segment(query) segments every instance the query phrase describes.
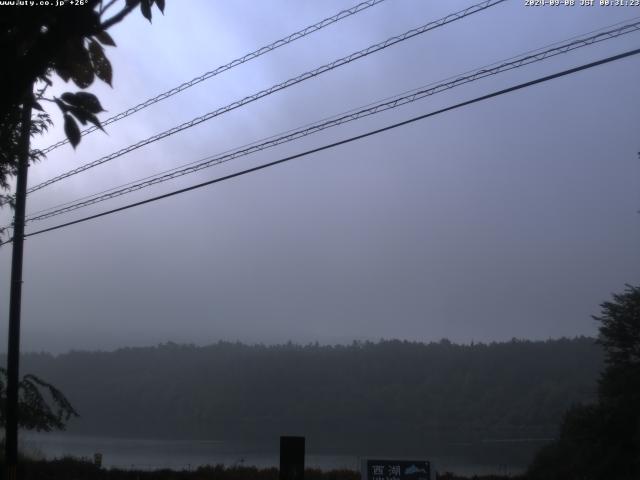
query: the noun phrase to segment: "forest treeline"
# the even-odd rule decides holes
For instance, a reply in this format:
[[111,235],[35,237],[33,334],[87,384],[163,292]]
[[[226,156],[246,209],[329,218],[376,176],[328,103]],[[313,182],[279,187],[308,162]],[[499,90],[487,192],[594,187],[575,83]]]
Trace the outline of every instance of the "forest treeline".
[[204,347],[169,343],[153,347],[120,349],[112,352],[72,352],[55,356],[43,353],[24,354],[21,365],[22,372],[35,374],[56,385],[69,399],[81,417],[70,421],[68,431],[99,436],[220,440],[251,445],[273,444],[280,434],[301,434],[307,437],[308,448],[320,451],[348,451],[353,454],[365,449],[407,454],[422,451],[427,446],[503,445],[508,446],[529,445],[525,450],[531,454],[539,445],[534,441],[555,437],[563,413],[574,404],[592,401],[603,362],[602,352],[591,337],[542,341],[515,340],[503,343],[458,345],[445,340],[428,344],[396,340],[333,346],[288,344],[273,346],[221,342]]

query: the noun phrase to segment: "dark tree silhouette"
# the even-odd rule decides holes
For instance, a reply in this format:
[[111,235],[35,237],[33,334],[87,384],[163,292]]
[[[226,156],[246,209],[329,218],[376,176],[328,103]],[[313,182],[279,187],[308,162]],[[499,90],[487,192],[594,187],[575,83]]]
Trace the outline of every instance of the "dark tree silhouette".
[[[54,386],[33,375],[25,375],[19,385],[19,415],[18,422],[20,427],[29,430],[43,431],[64,430],[69,419],[79,415],[65,396]],[[0,425],[4,426],[6,419],[5,411],[6,403],[6,379],[7,373],[5,369],[0,368]]]
[[[426,344],[398,341],[344,345],[246,345],[222,342],[204,347],[170,344],[105,352],[72,352],[56,356],[40,353],[24,354],[21,361],[27,370],[61,387],[83,416],[68,427],[75,433],[116,437],[220,439],[267,450],[283,432],[303,432],[318,450],[353,454],[379,451],[402,456],[430,454],[455,455],[483,458],[482,462],[523,465],[529,462],[538,443],[529,440],[553,437],[564,412],[573,403],[593,399],[593,387],[603,366],[601,350],[590,337],[532,342],[522,340],[493,344],[457,345],[448,341]],[[523,441],[505,443],[485,443],[485,439],[519,439]]]
[[623,293],[613,295],[613,300],[601,304],[603,314],[592,317],[600,323],[598,343],[603,346],[605,355],[605,367],[598,384],[598,400],[596,404],[575,406],[565,414],[558,441],[539,452],[529,471],[531,478],[567,480],[574,479],[594,480],[604,479],[631,480],[640,478],[640,288],[628,285]]
[[[80,89],[87,89],[97,78],[111,85],[113,71],[104,47],[115,46],[115,42],[107,32],[109,28],[120,22],[137,7],[150,22],[154,3],[163,13],[165,0],[86,0],[83,4],[64,7],[42,6],[26,8],[0,7],[0,188],[9,188],[8,178],[16,174],[21,112],[22,106],[29,103],[37,113],[32,121],[31,134],[43,133],[51,124],[51,120],[44,108],[45,100],[58,107],[63,117],[65,134],[74,148],[79,144],[81,136],[78,122],[83,125],[91,123],[101,128],[97,114],[104,110],[96,96],[87,92],[67,92],[58,97],[46,98],[45,94],[55,74],[67,82],[71,81]],[[30,155],[31,162],[42,158],[42,152],[31,150]],[[3,197],[2,203],[10,203],[10,197]]]
[[[79,89],[87,89],[97,78],[111,85],[113,72],[104,47],[116,45],[106,30],[120,22],[137,7],[150,22],[154,3],[163,13],[165,0],[83,0],[73,5],[59,6],[52,2],[50,6],[38,5],[0,5],[0,189],[9,189],[9,177],[17,175],[20,153],[28,151],[29,163],[43,158],[42,152],[29,149],[28,140],[30,136],[46,131],[53,122],[43,106],[47,101],[62,113],[65,133],[74,149],[80,142],[81,134],[78,122],[83,125],[90,123],[101,128],[97,114],[104,110],[96,95],[83,91],[66,92],[57,97],[48,98],[44,95],[56,75],[66,82],[72,81]],[[66,420],[77,413],[61,392],[50,384],[32,375],[26,375],[19,383],[19,424],[27,429],[46,430],[64,427]],[[15,404],[6,398],[6,371],[2,370],[0,401],[3,423]],[[3,196],[0,203],[13,205],[11,196]],[[35,117],[28,113],[36,111]]]

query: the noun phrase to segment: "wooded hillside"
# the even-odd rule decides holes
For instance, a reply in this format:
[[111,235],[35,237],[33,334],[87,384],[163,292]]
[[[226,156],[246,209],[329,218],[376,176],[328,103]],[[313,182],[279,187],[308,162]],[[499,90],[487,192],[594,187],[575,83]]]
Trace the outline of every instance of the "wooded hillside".
[[68,397],[82,417],[71,422],[69,431],[94,435],[214,439],[253,445],[271,443],[280,434],[304,434],[311,449],[357,452],[366,448],[407,454],[426,445],[449,446],[494,444],[503,440],[551,438],[555,434],[564,411],[574,403],[592,400],[602,365],[601,349],[589,337],[536,342],[515,340],[507,343],[456,345],[446,340],[429,344],[395,341],[356,343],[347,346],[293,345],[268,346],[221,342],[207,347],[168,344],[147,348],[128,348],[110,352],[73,352],[57,356],[46,354],[25,354],[21,372],[37,374],[58,386]]

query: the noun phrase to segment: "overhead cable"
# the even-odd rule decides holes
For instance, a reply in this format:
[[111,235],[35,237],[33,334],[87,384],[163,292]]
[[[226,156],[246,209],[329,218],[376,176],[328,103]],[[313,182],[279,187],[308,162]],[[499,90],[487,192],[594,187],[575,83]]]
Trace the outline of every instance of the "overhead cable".
[[270,138],[265,141],[256,142],[240,148],[212,156],[133,182],[102,192],[36,212],[27,217],[28,222],[42,220],[66,213],[127,194],[226,162],[316,133],[320,131],[405,105],[435,94],[487,77],[537,62],[590,45],[640,30],[640,20],[592,36],[561,44],[549,49],[515,57],[511,60],[478,69],[437,84],[432,84],[367,106],[358,110],[354,110]]
[[330,149],[375,135],[431,117],[460,108],[555,79],[632,56],[640,53],[639,48],[566,70],[507,88],[425,114],[381,128],[303,152],[261,165],[174,191],[92,215],[26,234],[25,237],[31,237],[95,219],[191,191],[274,166],[315,153]]
[[218,116],[284,89],[312,78],[394,45],[442,26],[490,8],[507,0],[486,0],[462,10],[448,15],[440,19],[410,30],[379,43],[375,44],[317,68],[292,78],[225,106],[131,145],[105,156],[47,180],[28,189],[27,193],[32,193],[69,177],[80,173],[112,160],[144,146],[207,121]]
[[[224,65],[218,67],[147,100],[136,105],[101,122],[103,127],[127,117],[154,104],[166,99],[191,87],[231,69],[248,62],[276,49],[286,45],[317,31],[383,2],[387,0],[368,0],[352,7],[295,32],[268,45],[259,48],[241,57],[235,59]],[[42,153],[46,154],[59,147],[69,143],[68,139],[64,139],[42,150]],[[93,125],[81,131],[83,136],[99,129]]]

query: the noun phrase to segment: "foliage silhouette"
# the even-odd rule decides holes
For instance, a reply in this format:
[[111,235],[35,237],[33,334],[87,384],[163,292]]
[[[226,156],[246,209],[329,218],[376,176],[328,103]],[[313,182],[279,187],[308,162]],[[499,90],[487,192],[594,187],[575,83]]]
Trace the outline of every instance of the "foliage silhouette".
[[[19,414],[18,423],[20,427],[29,430],[41,431],[64,430],[69,419],[73,417],[78,417],[78,414],[65,396],[54,386],[33,375],[25,375],[19,385]],[[5,413],[6,399],[6,381],[7,373],[5,369],[0,368],[0,425],[4,426],[6,417]]]
[[[65,134],[74,148],[80,143],[81,135],[78,122],[83,125],[90,123],[101,128],[97,115],[104,110],[96,95],[83,91],[62,93],[59,97],[47,98],[44,93],[53,83],[52,78],[56,75],[66,82],[72,81],[78,88],[87,89],[97,78],[111,85],[112,79],[112,68],[103,47],[116,45],[106,30],[120,22],[136,8],[150,21],[154,3],[163,13],[165,0],[84,0],[72,6],[40,5],[27,8],[3,7],[0,16],[0,188],[6,190],[10,187],[8,178],[17,175],[22,111],[27,106],[37,113],[31,118],[30,135],[45,133],[52,124],[51,116],[43,107],[45,100],[58,107],[63,117]],[[77,414],[64,395],[52,385],[32,375],[26,375],[20,383],[19,423],[23,428],[41,430],[62,429],[69,418]],[[6,392],[6,371],[1,369],[0,389],[0,419],[5,420]],[[29,163],[42,159],[44,154],[37,150],[29,150]],[[13,196],[0,194],[0,203],[13,206]],[[47,391],[55,410],[53,410],[40,391]],[[114,8],[118,8],[114,14],[107,13]],[[0,228],[0,236],[5,232]]]
[[[36,113],[32,120],[31,135],[43,133],[52,125],[50,115],[43,107],[45,101],[57,106],[63,117],[65,134],[74,148],[79,144],[81,136],[78,122],[83,125],[90,123],[102,129],[97,114],[104,110],[96,96],[87,92],[65,92],[60,97],[46,98],[45,94],[55,74],[66,82],[72,81],[78,88],[87,89],[97,78],[111,85],[112,79],[112,67],[103,48],[116,46],[107,30],[121,21],[136,8],[150,21],[154,3],[163,13],[165,4],[164,0],[85,0],[83,4],[70,7],[42,6],[30,8],[2,8],[0,21],[0,187],[6,190],[9,186],[9,177],[14,176],[17,170],[18,143],[22,105],[30,104]],[[43,158],[42,152],[31,149],[29,161],[33,162]],[[12,203],[12,197],[0,196],[1,204]],[[120,8],[113,14],[107,13],[116,6]]]
[[564,416],[558,440],[540,452],[529,469],[529,475],[532,479],[563,480],[579,479],[584,480],[603,480],[607,479],[628,480],[640,478],[640,288],[628,285],[623,293],[613,295],[613,300],[601,303],[602,315],[592,317],[600,323],[598,343],[603,346],[605,366],[598,383],[598,395],[596,404],[573,406]]

